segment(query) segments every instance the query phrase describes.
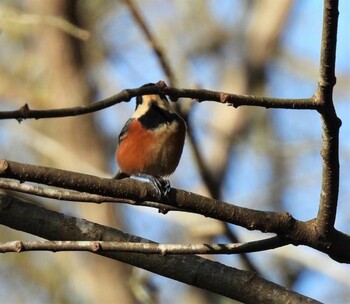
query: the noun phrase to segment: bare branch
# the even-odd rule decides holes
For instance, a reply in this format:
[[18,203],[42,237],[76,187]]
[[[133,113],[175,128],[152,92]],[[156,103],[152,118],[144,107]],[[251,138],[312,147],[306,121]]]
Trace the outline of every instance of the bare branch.
[[287,245],[287,242],[282,240],[278,237],[272,237],[267,239],[246,243],[222,244],[161,244],[146,242],[124,242],[102,241],[17,241],[0,243],[0,253],[13,252],[36,251],[50,251],[54,252],[65,251],[79,251],[102,252],[110,251],[119,252],[128,252],[154,254],[159,254],[163,255],[172,254],[227,254],[248,253],[268,250],[273,249]]
[[111,197],[121,198],[139,202],[146,201],[153,201],[195,213],[245,227],[251,230],[260,230],[265,232],[282,233],[301,222],[296,221],[287,213],[270,212],[254,210],[237,206],[188,192],[176,189],[171,189],[170,193],[165,197],[160,197],[158,192],[151,183],[143,183],[137,180],[128,178],[128,179],[117,180],[105,178],[99,178],[94,176],[63,170],[13,162],[2,160],[0,163],[0,177],[16,179],[22,182],[26,181],[44,184],[52,186]]
[[324,0],[324,6],[322,42],[320,65],[320,80],[318,86],[318,90],[315,97],[317,102],[322,106],[319,110],[322,117],[322,148],[321,153],[323,160],[321,197],[317,220],[317,227],[320,233],[324,238],[328,237],[330,232],[334,227],[336,215],[339,187],[339,130],[341,122],[336,113],[333,102],[333,87],[336,81],[335,74],[336,39],[337,35],[338,13],[338,0]]
[[326,242],[320,242],[320,236],[315,228],[315,221],[302,222],[294,219],[289,213],[261,211],[238,206],[177,189],[172,189],[166,197],[159,197],[158,192],[151,183],[143,183],[134,179],[115,180],[62,170],[1,160],[0,165],[0,177],[13,178],[22,182],[27,181],[39,183],[110,197],[121,198],[138,202],[151,201],[180,209],[185,211],[199,214],[222,221],[244,227],[250,230],[257,230],[275,233],[290,243],[298,245],[306,245],[326,253],[339,262],[350,262],[350,237],[335,230],[333,230],[331,239]]
[[27,103],[18,110],[10,111],[0,111],[0,119],[16,119],[20,121],[24,119],[36,119],[73,116],[81,115],[95,112],[112,106],[122,102],[127,102],[132,98],[136,96],[150,94],[165,94],[176,100],[178,98],[188,98],[195,99],[199,102],[208,101],[213,101],[238,107],[243,105],[250,106],[256,106],[268,108],[303,109],[318,109],[322,106],[313,100],[313,98],[287,99],[272,98],[247,95],[239,95],[215,91],[199,89],[178,89],[167,86],[164,82],[160,81],[157,85],[124,90],[117,94],[86,106],[79,106],[70,108],[66,108],[45,110],[32,110]]
[[[202,288],[245,303],[320,303],[315,300],[306,297],[264,279],[251,272],[239,270],[195,255],[153,255],[140,253],[106,252],[96,253],[129,264],[187,284]],[[10,196],[0,195],[0,223],[7,226],[51,240],[76,241],[103,241],[126,242],[146,242],[153,243],[148,240],[135,236],[127,234],[115,229],[83,220],[78,218],[72,217],[25,202]],[[251,292],[251,290],[260,290],[265,292]]]
[[[336,49],[337,36],[338,20],[339,13],[338,8],[338,0],[324,0],[323,17],[322,41],[321,48],[320,68],[320,72],[319,89],[322,91],[326,90],[332,92],[333,87],[336,82],[335,71]],[[332,98],[330,98],[325,102],[332,103]]]

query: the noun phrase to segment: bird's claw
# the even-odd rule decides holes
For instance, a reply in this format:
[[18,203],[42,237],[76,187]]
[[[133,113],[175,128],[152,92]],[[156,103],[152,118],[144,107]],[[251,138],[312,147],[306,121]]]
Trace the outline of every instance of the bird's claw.
[[167,195],[170,192],[171,188],[170,181],[168,179],[164,179],[160,177],[155,179],[159,182],[161,190],[162,190],[163,194],[163,195]]
[[157,177],[149,176],[149,179],[157,190],[157,191],[160,196],[165,196],[170,192],[171,188],[170,181],[161,177]]

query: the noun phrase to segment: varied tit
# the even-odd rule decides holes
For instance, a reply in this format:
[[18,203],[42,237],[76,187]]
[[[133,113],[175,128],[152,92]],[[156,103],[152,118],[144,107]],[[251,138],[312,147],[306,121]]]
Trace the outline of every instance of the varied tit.
[[[169,180],[163,179],[173,173],[178,165],[183,149],[185,139],[186,125],[184,121],[173,109],[165,95],[145,95],[136,97],[136,108],[134,113],[124,126],[121,131],[116,152],[116,160],[119,166],[119,171],[115,177],[118,179],[133,176],[147,177],[156,187],[161,194],[167,194],[170,189],[170,185]],[[153,84],[148,84],[144,86],[155,85]]]

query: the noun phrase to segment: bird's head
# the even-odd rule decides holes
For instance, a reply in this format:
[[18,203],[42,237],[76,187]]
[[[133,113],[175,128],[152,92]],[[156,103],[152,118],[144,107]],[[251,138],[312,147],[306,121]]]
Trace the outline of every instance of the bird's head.
[[[163,94],[148,94],[150,95],[137,96],[136,99],[136,105],[135,112],[133,116],[135,118],[137,118],[143,115],[152,108],[157,109],[164,110],[162,111],[173,113],[174,111],[167,97]],[[152,83],[148,83],[150,84],[143,85],[142,87],[150,86],[154,86],[156,84]]]

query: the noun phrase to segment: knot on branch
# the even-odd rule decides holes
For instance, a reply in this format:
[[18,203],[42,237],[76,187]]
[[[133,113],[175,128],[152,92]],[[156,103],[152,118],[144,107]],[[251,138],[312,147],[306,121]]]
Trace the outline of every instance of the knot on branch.
[[159,80],[156,84],[160,89],[164,89],[168,87],[168,86],[164,80]]
[[28,104],[26,102],[19,110],[19,112],[22,117],[18,117],[17,120],[20,124],[23,119],[28,118],[31,111]]
[[15,252],[20,253],[23,249],[23,245],[21,241],[15,241],[14,246],[14,250]]

